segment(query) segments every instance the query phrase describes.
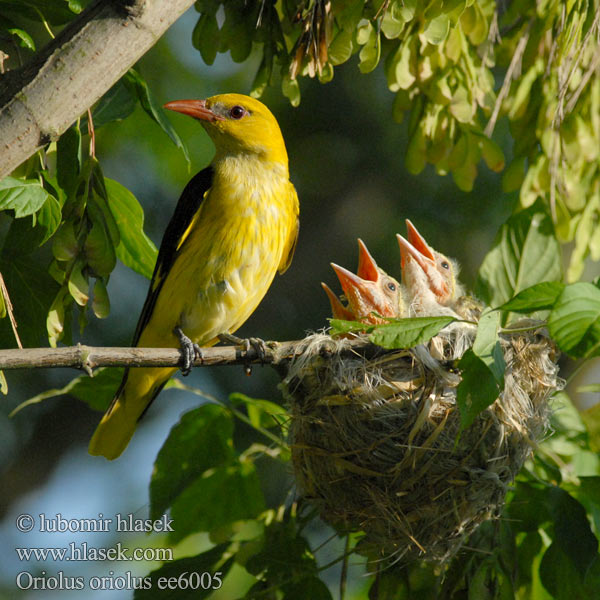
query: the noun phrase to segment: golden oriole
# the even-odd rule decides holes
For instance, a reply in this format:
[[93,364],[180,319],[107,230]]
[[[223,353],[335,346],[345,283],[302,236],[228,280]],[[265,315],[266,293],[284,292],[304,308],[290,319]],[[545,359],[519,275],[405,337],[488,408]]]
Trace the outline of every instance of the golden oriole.
[[[401,284],[379,267],[363,242],[359,238],[359,261],[356,275],[350,271],[338,265],[330,263],[336,273],[348,302],[348,307],[341,307],[350,314],[352,319],[367,323],[376,324],[385,322],[387,318],[402,317],[404,310],[403,292]],[[328,287],[323,286],[329,298],[334,315],[341,312],[338,304],[331,299],[335,296]]]
[[[204,100],[185,100],[169,102],[164,107],[198,119],[215,144],[216,151],[212,164],[196,175],[185,188],[164,234],[148,293],[133,339],[133,346],[141,347],[181,347],[185,350],[184,371],[188,370],[199,345],[207,346],[216,343],[218,334],[234,332],[247,320],[264,296],[277,271],[284,272],[291,262],[299,230],[297,193],[289,178],[287,151],[278,123],[267,107],[257,100],[238,94],[223,94]],[[122,453],[134,433],[137,422],[174,372],[176,368],[137,368],[127,370],[112,402],[93,435],[89,447],[89,453],[114,459]]]

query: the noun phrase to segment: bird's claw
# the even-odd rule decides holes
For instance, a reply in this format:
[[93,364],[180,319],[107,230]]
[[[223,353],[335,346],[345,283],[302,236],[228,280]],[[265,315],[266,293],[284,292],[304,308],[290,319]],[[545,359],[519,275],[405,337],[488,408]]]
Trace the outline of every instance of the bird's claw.
[[260,361],[264,362],[267,351],[267,345],[265,341],[260,338],[253,337],[247,338],[241,338],[229,333],[223,333],[218,335],[218,337],[221,342],[228,343],[243,347],[243,348],[247,353],[252,347],[255,351]]
[[180,342],[182,354],[182,359],[181,372],[183,376],[187,376],[191,371],[195,359],[202,359],[202,352],[200,346],[196,343],[192,342],[190,338],[185,335],[180,327],[175,327],[174,332]]

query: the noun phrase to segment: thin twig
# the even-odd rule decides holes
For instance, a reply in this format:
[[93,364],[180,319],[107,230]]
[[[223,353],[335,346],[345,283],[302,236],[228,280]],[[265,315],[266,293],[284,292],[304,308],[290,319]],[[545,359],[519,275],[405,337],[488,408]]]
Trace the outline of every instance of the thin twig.
[[340,576],[340,600],[344,600],[347,587],[348,565],[348,560],[350,553],[350,536],[346,535],[344,551],[344,559],[342,563],[342,568]]
[[252,423],[249,417],[229,404],[225,403],[215,396],[197,388],[183,384],[180,380],[176,380],[176,387],[179,389],[186,390],[204,398],[209,401],[220,406],[231,413],[232,415],[262,434],[282,449],[287,449],[289,446],[284,440],[259,425]]
[[[571,80],[585,54],[585,50],[592,36],[597,33],[600,22],[600,5],[596,10],[594,20],[586,34],[583,41],[580,45],[575,46],[575,39],[571,44],[571,49],[566,61],[564,61],[562,66],[566,67],[565,62],[569,67],[568,73],[560,84],[556,114],[553,120],[553,128],[558,129],[564,120],[565,115],[564,104]],[[570,64],[573,59],[574,56],[574,64]],[[561,70],[559,68],[559,76]]]
[[522,59],[529,38],[532,21],[530,21],[527,26],[525,31],[518,43],[510,63],[500,91],[497,98],[492,114],[484,132],[487,137],[491,137],[503,102],[509,91],[513,76]]
[[600,53],[595,55],[595,56],[590,67],[586,71],[583,76],[577,88],[570,97],[565,110],[566,114],[570,114],[573,110],[583,90],[588,83],[591,77],[596,71],[600,65]]
[[[77,346],[54,348],[33,348],[0,350],[0,369],[63,368],[75,368],[91,373],[93,369],[101,367],[180,367],[182,355],[178,348],[135,348],[113,347],[95,347],[78,344]],[[219,346],[202,348],[202,357],[194,361],[193,366],[202,366],[268,364],[276,368],[305,351],[307,342],[303,340],[297,341],[267,342],[264,358],[252,347],[246,350],[243,346]],[[351,341],[343,351],[351,355],[358,354],[367,357],[375,356],[385,351],[363,338],[358,338]]]
[[87,109],[88,121],[88,133],[90,137],[89,153],[92,158],[96,158],[95,151],[95,131],[93,122],[92,113],[90,108]]
[[14,316],[13,308],[5,282],[1,273],[0,274],[0,293],[2,294],[6,308],[8,314],[15,339],[19,349],[23,348],[17,329],[17,324],[16,320]]

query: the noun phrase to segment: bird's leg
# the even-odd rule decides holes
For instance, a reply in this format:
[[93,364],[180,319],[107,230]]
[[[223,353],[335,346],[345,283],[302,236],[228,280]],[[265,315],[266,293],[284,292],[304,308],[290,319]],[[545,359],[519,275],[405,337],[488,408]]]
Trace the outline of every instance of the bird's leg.
[[267,347],[265,341],[260,338],[253,337],[247,338],[240,338],[230,333],[225,332],[217,336],[221,342],[242,346],[247,353],[251,346],[256,352],[261,362],[265,361]]
[[181,372],[183,376],[187,376],[190,372],[195,358],[202,359],[202,352],[200,346],[196,343],[192,342],[190,338],[186,336],[180,326],[175,326],[174,333],[177,337],[180,343],[183,356],[182,357],[182,361]]

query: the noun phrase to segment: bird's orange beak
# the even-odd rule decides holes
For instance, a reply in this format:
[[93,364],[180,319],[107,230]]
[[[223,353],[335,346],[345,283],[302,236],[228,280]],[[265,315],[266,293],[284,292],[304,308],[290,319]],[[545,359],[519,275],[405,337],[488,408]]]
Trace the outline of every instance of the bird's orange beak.
[[372,281],[366,280],[346,269],[334,263],[330,263],[337,275],[345,295],[353,312],[353,319],[358,319],[365,318],[373,312],[380,314],[385,314],[388,310],[378,292],[377,288]]
[[321,284],[324,290],[328,297],[331,307],[332,314],[333,318],[337,319],[350,320],[355,320],[353,313],[349,309],[345,307],[335,293],[326,284],[322,282]]
[[219,115],[218,115],[206,107],[206,100],[177,100],[166,103],[163,107],[170,110],[184,114],[203,121],[214,122],[214,121],[225,120]]
[[422,256],[428,259],[433,263],[435,263],[435,257],[432,250],[424,238],[415,227],[410,220],[406,219],[407,233],[408,240],[412,246],[418,250]]
[[404,269],[408,258],[414,259],[427,276],[430,289],[438,298],[443,299],[448,297],[450,292],[447,284],[440,275],[438,271],[435,256],[431,248],[423,237],[412,223],[406,219],[408,241],[398,233],[397,238],[400,247],[401,259],[401,268]]
[[410,258],[414,259],[424,272],[428,273],[431,268],[435,268],[435,264],[433,260],[426,255],[424,255],[407,240],[399,234],[396,234],[400,249],[401,257],[401,267],[403,271],[406,268],[407,262]]
[[377,282],[380,276],[377,264],[368,250],[363,241],[359,237],[358,241],[359,251],[359,256],[357,272],[357,276],[363,279],[370,281]]

